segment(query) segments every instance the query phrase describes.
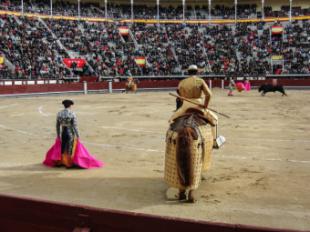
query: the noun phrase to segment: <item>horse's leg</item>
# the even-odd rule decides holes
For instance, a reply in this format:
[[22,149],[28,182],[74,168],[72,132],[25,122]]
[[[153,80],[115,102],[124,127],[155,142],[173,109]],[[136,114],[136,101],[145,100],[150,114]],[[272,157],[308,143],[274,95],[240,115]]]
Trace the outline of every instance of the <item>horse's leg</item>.
[[184,128],[178,131],[178,135],[176,151],[176,158],[177,172],[179,179],[179,183],[183,187],[179,188],[179,200],[186,200],[185,189],[189,187],[193,184],[194,176],[193,178],[194,173],[191,172],[193,172],[192,161],[190,158],[194,155],[192,150],[191,148],[194,138],[194,131],[191,127],[185,126]]
[[191,203],[195,203],[197,200],[195,196],[194,195],[194,190],[190,190],[188,196],[188,202]]
[[179,189],[179,199],[178,197],[179,201],[181,201],[186,200],[186,191],[184,190]]

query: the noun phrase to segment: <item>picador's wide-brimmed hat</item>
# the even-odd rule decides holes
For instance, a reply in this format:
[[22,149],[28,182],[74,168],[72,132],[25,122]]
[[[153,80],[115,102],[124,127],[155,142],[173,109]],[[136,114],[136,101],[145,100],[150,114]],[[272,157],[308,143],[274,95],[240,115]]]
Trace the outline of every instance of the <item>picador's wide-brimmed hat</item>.
[[197,65],[191,65],[188,67],[188,71],[193,70],[198,71],[198,69]]
[[68,107],[75,104],[74,103],[72,100],[68,99],[64,100],[63,99],[62,104],[66,107]]

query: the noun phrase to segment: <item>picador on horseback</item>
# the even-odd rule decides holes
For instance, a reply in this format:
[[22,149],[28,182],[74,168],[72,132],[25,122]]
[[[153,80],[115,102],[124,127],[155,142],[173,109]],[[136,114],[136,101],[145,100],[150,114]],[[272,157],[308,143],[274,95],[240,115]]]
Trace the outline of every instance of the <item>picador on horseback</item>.
[[177,98],[177,110],[172,116],[169,121],[170,123],[174,121],[179,117],[185,114],[186,110],[191,109],[195,109],[201,112],[203,116],[209,123],[212,127],[212,134],[214,141],[214,145],[213,143],[214,148],[218,148],[221,144],[218,144],[219,141],[215,141],[218,137],[217,133],[218,119],[217,115],[208,109],[208,106],[212,95],[211,91],[208,86],[202,78],[197,77],[198,69],[196,65],[190,65],[188,71],[189,77],[181,81],[178,86],[177,92],[179,96],[189,100],[192,102],[186,101],[181,100],[183,99]]
[[[212,148],[218,148],[225,141],[224,137],[217,138],[217,132],[218,118],[216,114],[207,109],[212,94],[204,80],[196,76],[198,72],[197,65],[191,65],[188,70],[189,77],[181,81],[178,86],[179,99],[177,99],[177,104],[178,108],[169,120],[170,126],[166,138],[165,173],[165,180],[169,186],[179,189],[179,201],[185,200],[189,202],[195,202],[194,190],[198,188],[201,180],[203,170],[207,170],[210,164]],[[188,190],[188,196],[185,194]]]
[[126,93],[131,92],[136,93],[137,91],[137,84],[133,78],[134,77],[128,77],[127,81],[125,85],[125,91]]

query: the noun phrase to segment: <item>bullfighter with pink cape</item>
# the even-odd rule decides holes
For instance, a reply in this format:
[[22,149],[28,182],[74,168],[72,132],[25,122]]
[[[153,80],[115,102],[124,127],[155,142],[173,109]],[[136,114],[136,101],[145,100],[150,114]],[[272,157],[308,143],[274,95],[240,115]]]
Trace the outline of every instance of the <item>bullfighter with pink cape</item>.
[[102,161],[97,160],[91,155],[80,141],[77,126],[77,119],[75,113],[71,111],[71,107],[74,103],[70,100],[65,100],[62,102],[65,108],[65,109],[58,113],[56,123],[57,137],[53,146],[49,149],[43,162],[44,165],[52,167],[55,166],[64,166],[70,168],[75,166],[86,169],[102,167],[103,165]]
[[245,91],[250,91],[251,89],[251,85],[249,80],[247,79],[245,79],[244,83]]

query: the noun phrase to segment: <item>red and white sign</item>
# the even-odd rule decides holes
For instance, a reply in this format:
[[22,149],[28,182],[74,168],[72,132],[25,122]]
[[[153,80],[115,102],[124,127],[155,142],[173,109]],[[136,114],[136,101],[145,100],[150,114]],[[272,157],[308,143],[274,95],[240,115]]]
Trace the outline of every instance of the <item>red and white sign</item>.
[[69,68],[72,68],[72,64],[75,63],[76,63],[76,68],[81,69],[85,66],[86,62],[86,60],[85,59],[77,58],[64,58],[63,61],[65,65]]

